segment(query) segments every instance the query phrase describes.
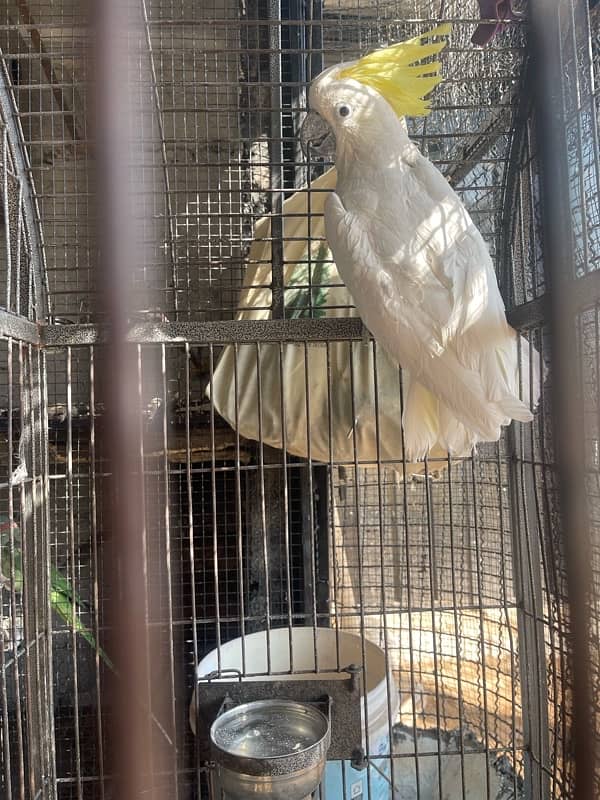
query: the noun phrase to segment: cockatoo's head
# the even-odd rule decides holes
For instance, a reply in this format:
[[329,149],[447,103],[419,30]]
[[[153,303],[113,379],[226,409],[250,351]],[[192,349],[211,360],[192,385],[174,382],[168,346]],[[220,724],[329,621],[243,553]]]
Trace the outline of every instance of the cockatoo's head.
[[[418,37],[371,53],[356,61],[345,63],[328,68],[312,82],[309,94],[309,110],[300,132],[300,141],[305,152],[310,150],[321,156],[331,156],[342,147],[347,146],[356,151],[360,146],[368,146],[383,138],[400,134],[405,130],[404,116],[420,116],[428,114],[430,109],[426,97],[442,81],[439,61],[422,61],[438,54],[445,45],[451,26],[443,25]],[[430,41],[435,37],[443,37],[438,41]]]

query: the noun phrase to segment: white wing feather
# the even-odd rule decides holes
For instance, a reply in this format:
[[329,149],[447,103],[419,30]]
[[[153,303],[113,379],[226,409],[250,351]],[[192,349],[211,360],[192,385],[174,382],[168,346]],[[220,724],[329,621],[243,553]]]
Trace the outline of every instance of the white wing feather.
[[[498,440],[501,428],[512,418],[527,422],[533,418],[526,402],[519,399],[517,335],[507,324],[489,253],[466,210],[436,168],[421,156],[415,160],[403,181],[402,194],[391,197],[385,186],[377,193],[347,184],[344,198],[350,198],[351,210],[344,206],[338,194],[329,196],[325,209],[326,233],[339,270],[354,299],[361,317],[374,336],[412,376],[405,404],[406,449],[410,458],[422,457],[438,438],[454,455],[466,455],[477,441]],[[373,195],[384,199],[374,204]],[[532,382],[536,388],[539,372]]]

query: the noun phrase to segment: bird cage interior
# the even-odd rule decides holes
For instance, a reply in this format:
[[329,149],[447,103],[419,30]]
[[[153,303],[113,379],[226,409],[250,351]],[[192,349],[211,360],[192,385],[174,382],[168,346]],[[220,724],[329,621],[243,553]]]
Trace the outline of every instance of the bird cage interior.
[[[600,797],[600,771],[593,772],[593,740],[600,738],[600,543],[600,389],[600,154],[598,129],[600,6],[588,0],[531,3],[439,0],[141,0],[124,4],[127,31],[113,31],[128,59],[121,78],[131,96],[135,172],[129,241],[130,265],[120,288],[127,297],[127,372],[111,361],[110,258],[117,252],[103,221],[119,216],[106,201],[107,136],[124,113],[116,98],[113,113],[97,20],[103,12],[77,0],[5,0],[0,18],[0,796],[12,800],[127,800],[119,781],[115,728],[119,691],[134,660],[144,678],[129,700],[159,758],[145,764],[142,798],[314,797],[323,800],[545,800],[574,797],[576,783]],[[327,202],[336,188],[335,158],[302,146],[311,84],[323,70],[414,38],[439,43],[423,57],[439,61],[440,79],[428,98],[430,112],[405,116],[408,136],[451,186],[487,246],[510,326],[519,333],[519,392],[534,419],[503,424],[500,438],[458,454],[439,436],[425,454],[410,449],[408,366],[390,355],[357,308],[360,299],[341,278],[326,231]],[[330,695],[331,752],[315,786],[303,794],[236,793],[215,781],[215,754],[206,752],[209,702],[224,685],[243,702]],[[126,429],[131,471],[139,481],[139,531],[129,530],[110,505],[117,473],[109,388],[119,383],[132,387]],[[124,534],[138,539],[138,602],[144,647],[122,661],[118,602]],[[563,503],[558,403],[563,394],[581,407],[575,502]],[[562,192],[548,212],[540,132],[546,130],[539,86],[552,73],[559,116],[555,162],[544,166]],[[589,543],[579,590],[572,591],[568,537],[578,519]],[[552,272],[557,219],[567,254],[562,285]],[[556,361],[561,308],[574,350]],[[573,382],[557,396],[555,364],[571,363]],[[539,41],[553,42],[552,65],[534,58]],[[536,21],[550,32],[536,37]]]

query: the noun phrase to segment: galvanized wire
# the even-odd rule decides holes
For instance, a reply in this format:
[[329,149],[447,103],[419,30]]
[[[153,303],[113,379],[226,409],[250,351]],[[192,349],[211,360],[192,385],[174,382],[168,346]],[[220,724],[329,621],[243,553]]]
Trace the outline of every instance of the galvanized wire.
[[[571,624],[554,449],[552,375],[548,375],[533,425],[514,427],[466,460],[431,456],[414,480],[382,431],[390,408],[403,411],[403,385],[374,344],[365,344],[347,301],[329,300],[318,254],[307,249],[302,275],[288,277],[283,202],[321,170],[301,160],[295,135],[306,103],[306,82],[323,67],[428,29],[432,16],[453,20],[454,32],[443,58],[445,79],[427,122],[410,121],[411,135],[453,184],[489,245],[510,311],[547,365],[552,354],[546,302],[549,292],[534,116],[531,109],[526,21],[512,23],[483,50],[470,46],[479,4],[447,2],[437,9],[416,0],[327,0],[323,3],[154,0],[134,7],[144,24],[129,36],[142,55],[125,76],[138,100],[137,195],[129,243],[138,247],[127,287],[116,274],[112,289],[134,298],[121,332],[130,339],[130,454],[143,506],[138,584],[145,645],[131,656],[125,678],[139,667],[144,678],[119,711],[134,710],[144,737],[163,748],[161,760],[138,767],[156,797],[207,797],[206,775],[188,719],[198,662],[214,649],[217,667],[227,666],[227,642],[240,636],[241,671],[254,672],[249,636],[264,631],[266,651],[261,673],[316,674],[325,659],[341,670],[343,633],[359,635],[357,659],[369,674],[368,647],[376,643],[385,655],[384,738],[368,729],[374,711],[365,697],[367,772],[339,767],[346,797],[361,780],[365,797],[421,798],[543,799],[573,797]],[[114,554],[105,498],[115,467],[101,364],[107,353],[107,309],[97,302],[107,276],[97,268],[110,250],[97,236],[97,143],[92,136],[90,28],[80,3],[18,1],[1,11],[0,41],[5,104],[0,103],[0,288],[2,296],[0,359],[0,456],[7,478],[0,487],[2,589],[2,646],[0,652],[0,790],[14,798],[112,798],[116,709],[108,689],[112,660],[123,670],[122,652],[113,652]],[[585,482],[594,530],[597,534],[599,314],[598,303],[599,160],[597,126],[598,13],[579,0],[562,0],[559,59],[564,78],[566,204],[572,216],[574,265],[568,309],[577,312],[578,373],[586,423]],[[596,536],[590,554],[592,577],[590,666],[596,682],[600,562]],[[57,570],[83,602],[69,601],[66,616],[57,614],[48,591]],[[256,222],[272,211],[265,263],[247,262]],[[231,398],[230,425],[219,415],[223,357],[232,359],[225,394]],[[307,237],[318,239],[317,190],[308,191]],[[23,538],[24,581],[16,580],[17,530]],[[48,306],[15,290],[25,285],[44,289]],[[251,306],[243,289],[256,289],[255,319],[234,320]],[[294,645],[295,626],[312,629],[306,649]],[[344,405],[351,421],[339,444],[339,409]],[[371,427],[372,451],[364,454],[361,424]],[[328,652],[318,646],[320,628],[333,632]],[[372,397],[373,419],[359,418],[366,396]],[[284,667],[273,644],[283,630]],[[93,645],[76,630],[81,623],[93,633]]]

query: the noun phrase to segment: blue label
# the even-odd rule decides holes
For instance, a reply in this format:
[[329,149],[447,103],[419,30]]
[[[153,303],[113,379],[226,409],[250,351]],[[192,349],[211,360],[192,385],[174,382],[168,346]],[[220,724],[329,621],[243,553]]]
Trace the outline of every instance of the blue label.
[[351,765],[350,761],[331,761],[327,762],[324,781],[325,787],[325,797],[329,800],[390,800],[392,796],[391,782],[389,778],[389,759],[373,762],[373,767],[369,768],[369,781],[367,777],[367,770],[356,771]]

